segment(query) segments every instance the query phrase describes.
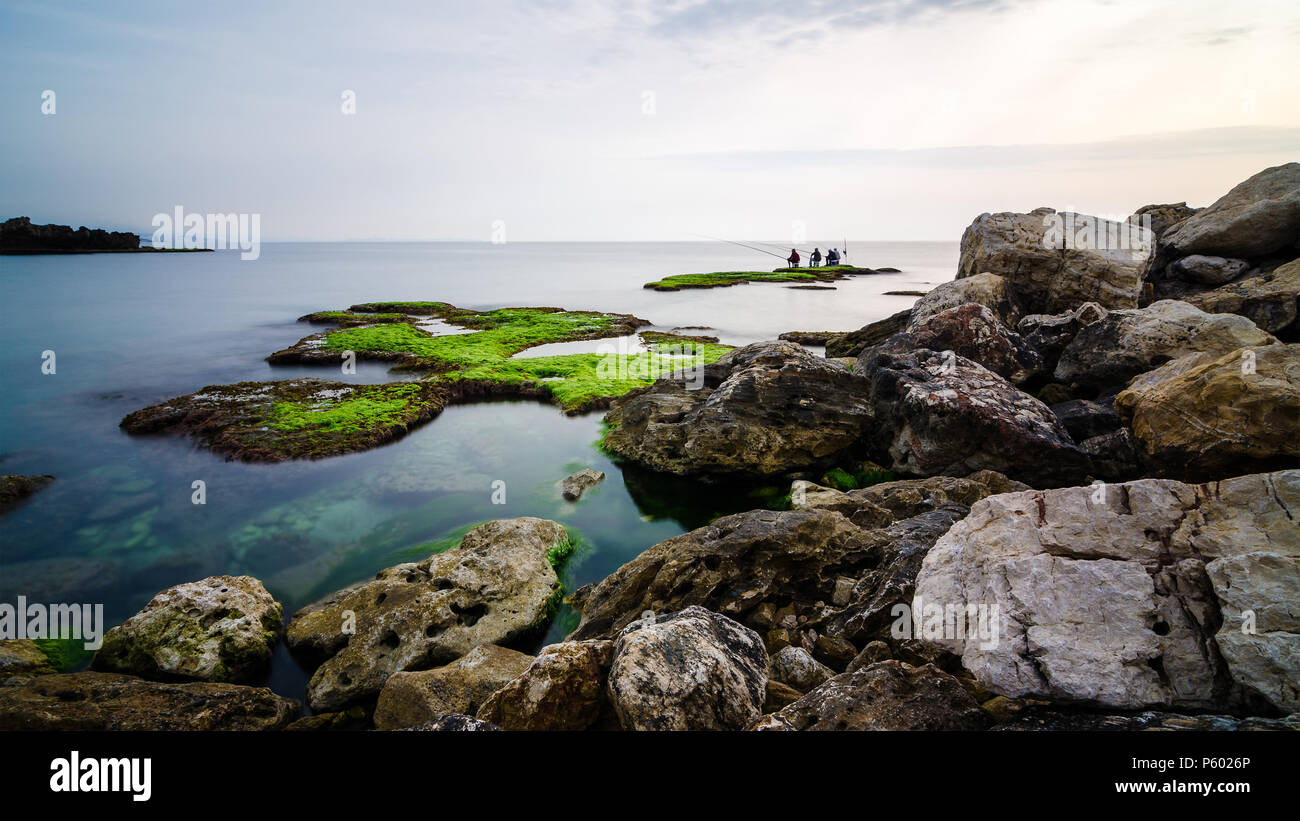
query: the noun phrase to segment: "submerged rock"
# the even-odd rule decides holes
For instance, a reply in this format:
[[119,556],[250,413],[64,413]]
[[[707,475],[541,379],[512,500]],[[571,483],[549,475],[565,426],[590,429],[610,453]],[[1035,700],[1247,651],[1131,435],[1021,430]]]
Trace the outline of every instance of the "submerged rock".
[[565,478],[559,483],[562,495],[566,500],[573,501],[580,499],[584,492],[602,482],[605,478],[605,473],[591,468],[583,468],[583,469]]
[[0,476],[0,514],[16,506],[22,501],[54,481],[54,477],[46,475],[32,476],[10,474]]
[[[1125,709],[1168,707],[1256,712],[1300,709],[1299,623],[1274,602],[1293,600],[1300,588],[1300,533],[1292,512],[1300,508],[1300,470],[1238,477],[1204,485],[1149,479],[1120,484],[1003,494],[982,500],[939,540],[924,559],[912,611],[926,642],[961,655],[962,664],[985,687],[996,694]],[[990,636],[944,624],[947,612],[966,613],[982,607],[986,624],[997,628]],[[1242,634],[1246,605],[1267,615],[1254,633]]]
[[477,716],[507,730],[583,730],[596,723],[606,705],[605,688],[613,651],[613,641],[567,641],[545,647],[515,679],[505,684],[480,706]]
[[1115,406],[1131,427],[1144,467],[1158,475],[1194,479],[1211,479],[1223,476],[1292,466],[1300,461],[1300,345],[1275,344],[1237,350],[1225,354],[1203,353],[1182,357],[1138,377],[1115,398]]
[[768,656],[758,634],[734,621],[696,605],[679,612],[644,618],[625,627],[615,643],[608,681],[609,699],[624,730],[737,730],[746,728],[761,716],[768,676]]
[[740,473],[770,475],[830,463],[856,445],[872,420],[863,380],[838,363],[814,356],[795,343],[779,341],[753,344],[731,352],[704,368],[702,381],[692,383],[683,373],[660,379],[654,385],[616,400],[605,418],[611,428],[604,441],[606,450],[655,470],[683,475]]
[[419,726],[448,714],[473,714],[492,694],[527,670],[534,659],[527,654],[489,644],[480,645],[450,664],[430,670],[394,673],[383,686],[374,711],[373,720],[376,729],[387,730]]
[[273,730],[282,729],[299,715],[300,702],[274,694],[270,689],[214,682],[162,683],[114,673],[86,672],[37,676],[25,684],[0,687],[0,730],[75,731]]
[[274,462],[298,458],[319,458],[371,448],[397,438],[441,412],[446,400],[444,390],[432,384],[407,382],[378,385],[354,385],[311,378],[266,382],[250,382],[211,387],[130,413],[119,424],[126,432],[137,435],[164,432],[189,434],[214,451],[247,462]]
[[1111,311],[1103,318],[1082,328],[1061,354],[1054,376],[1057,381],[1100,387],[1122,385],[1134,376],[1152,369],[1172,359],[1201,351],[1219,355],[1245,347],[1271,344],[1277,341],[1245,317],[1228,314],[1208,314],[1185,302],[1174,300],[1161,300],[1141,309]]
[[978,730],[989,726],[989,718],[956,678],[931,665],[917,667],[888,659],[830,679],[795,702],[763,718],[752,730],[886,730],[918,730],[931,731]]
[[157,593],[145,608],[122,624],[108,631],[93,661],[94,669],[168,680],[179,679],[248,683],[264,677],[282,625],[281,605],[273,599],[259,580],[249,576],[221,575],[178,585]]
[[[1145,269],[1154,246],[1154,235],[1130,223],[1115,223],[1086,215],[1059,213],[1049,208],[1040,208],[1028,213],[985,213],[976,218],[962,235],[958,279],[988,272],[1005,277],[1024,310],[1037,313],[1056,313],[1071,310],[1087,302],[1095,302],[1108,309],[1137,307]],[[1068,229],[1072,224],[1077,232],[1092,224],[1097,234],[1081,243]],[[1114,243],[1120,247],[1108,247],[1107,235],[1126,236],[1127,241]]]
[[426,669],[449,663],[481,644],[504,644],[544,625],[552,612],[561,587],[547,554],[568,540],[564,528],[556,522],[534,518],[490,521],[471,530],[457,547],[419,562],[405,563],[380,571],[373,580],[348,587],[296,612],[285,633],[290,649],[306,657],[325,659],[307,685],[312,710],[327,710],[376,697],[390,676],[400,671]]

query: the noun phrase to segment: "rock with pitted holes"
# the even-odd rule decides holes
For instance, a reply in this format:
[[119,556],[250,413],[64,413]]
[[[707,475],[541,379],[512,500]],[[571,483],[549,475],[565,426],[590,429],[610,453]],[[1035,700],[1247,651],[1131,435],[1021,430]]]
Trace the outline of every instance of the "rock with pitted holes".
[[[1300,469],[1192,485],[1170,480],[1146,479],[1120,484],[1003,494],[982,500],[927,553],[917,580],[912,610],[917,631],[926,643],[961,655],[961,662],[985,688],[1000,695],[1121,709],[1164,707],[1262,714],[1300,709],[1295,683],[1300,680],[1300,625],[1285,607],[1300,591],[1300,531],[1293,516],[1300,507]],[[977,635],[969,623],[946,625],[948,614],[979,612],[997,631]],[[1254,612],[1253,633],[1242,633],[1247,609]]]
[[1161,300],[1141,309],[1111,311],[1107,316],[1081,330],[1061,354],[1053,377],[1060,382],[1080,384],[1097,388],[1123,384],[1136,375],[1150,370],[1172,359],[1198,352],[1222,354],[1245,347],[1274,344],[1276,340],[1245,317],[1228,314],[1208,314],[1185,302],[1174,300]]
[[1034,485],[1062,485],[1085,479],[1090,464],[1048,407],[981,365],[962,356],[909,347],[896,338],[863,353],[854,370],[870,382],[870,399],[876,421],[871,430],[873,447],[888,454],[893,471],[916,475],[963,475],[978,470],[993,470]]
[[962,235],[958,279],[988,272],[1004,277],[1024,310],[1034,313],[1061,313],[1093,301],[1108,309],[1137,307],[1143,281],[1143,275],[1154,248],[1154,235],[1139,225],[1112,222],[1096,217],[1041,208],[1028,213],[985,213],[976,218]]
[[605,705],[606,674],[612,658],[613,642],[605,640],[567,641],[545,647],[525,670],[494,693],[478,710],[477,716],[506,730],[583,730],[594,724],[600,716]]
[[155,682],[116,673],[83,672],[36,676],[25,684],[0,687],[0,731],[79,731],[272,730],[283,729],[300,714],[300,703],[278,695],[266,688],[215,682]]
[[1115,399],[1116,410],[1125,418],[1135,437],[1141,462],[1155,475],[1206,480],[1237,474],[1288,467],[1300,464],[1300,344],[1274,345],[1238,349],[1224,354],[1204,353],[1181,357],[1136,378]]
[[450,664],[429,670],[399,672],[392,675],[382,687],[372,718],[376,729],[387,730],[420,725],[450,713],[473,714],[492,694],[524,672],[533,661],[530,655],[489,644],[480,645]]
[[761,716],[770,661],[758,634],[731,619],[695,605],[679,612],[644,618],[625,627],[615,642],[608,680],[608,696],[622,727],[627,730],[743,730]]
[[312,710],[325,711],[376,697],[390,676],[401,671],[427,669],[452,662],[480,644],[505,644],[545,625],[561,588],[547,553],[568,538],[563,527],[554,521],[527,517],[487,522],[466,534],[459,546],[417,562],[405,563],[380,571],[374,579],[345,588],[295,613],[285,635],[291,650],[308,660],[324,659],[307,685]]
[[282,606],[272,598],[260,581],[250,576],[221,575],[178,585],[158,593],[143,610],[107,632],[92,664],[94,669],[166,680],[183,679],[248,683],[258,680],[266,674],[282,624]]
[[795,702],[761,720],[751,729],[768,731],[779,730],[926,730],[931,731],[976,730],[986,728],[990,721],[979,705],[954,677],[931,665],[917,667],[888,659],[830,679]]
[[660,379],[653,385],[616,400],[604,420],[611,426],[603,446],[614,454],[654,470],[677,474],[718,474],[775,475],[798,469],[832,465],[855,447],[872,422],[863,380],[842,365],[813,355],[793,342],[761,342],[735,350],[703,369],[702,381],[683,373]]

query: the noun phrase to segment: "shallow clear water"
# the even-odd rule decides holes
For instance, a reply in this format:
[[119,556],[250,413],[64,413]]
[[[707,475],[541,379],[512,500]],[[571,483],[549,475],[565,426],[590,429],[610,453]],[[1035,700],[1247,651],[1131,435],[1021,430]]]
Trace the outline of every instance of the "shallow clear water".
[[[163,587],[217,573],[251,574],[263,580],[289,613],[315,598],[392,564],[424,555],[409,549],[487,519],[531,515],[555,519],[581,532],[584,545],[563,573],[567,590],[599,580],[649,546],[726,513],[761,506],[751,487],[707,486],[612,465],[595,447],[601,414],[567,418],[552,406],[535,402],[495,402],[451,407],[430,423],[385,448],[318,461],[256,466],[224,461],[181,437],[128,437],[116,425],[130,411],[213,384],[315,375],[346,382],[394,380],[383,365],[361,363],[352,377],[331,368],[269,366],[263,357],[320,328],[294,322],[303,313],[380,300],[440,300],[471,308],[542,305],[633,313],[662,327],[706,326],[725,343],[744,344],[791,330],[850,330],[910,305],[914,298],[881,296],[885,290],[920,289],[952,279],[957,243],[858,243],[850,246],[853,264],[898,267],[903,273],[842,280],[835,291],[799,291],[771,283],[665,293],[644,290],[641,284],[673,273],[772,268],[780,261],[720,243],[600,244],[339,243],[263,245],[261,259],[243,263],[237,253],[0,257],[4,323],[0,333],[0,473],[54,474],[58,481],[0,519],[0,600],[103,602],[109,626],[131,615]],[[585,465],[607,472],[607,479],[575,505],[562,501],[554,482]],[[283,650],[276,657],[269,683],[287,695],[302,697],[306,675]],[[492,505],[492,481],[506,481],[506,504]],[[57,373],[41,374],[42,351],[55,351]],[[573,616],[563,612],[547,638],[560,639]],[[195,480],[206,483],[206,505],[190,503]]]

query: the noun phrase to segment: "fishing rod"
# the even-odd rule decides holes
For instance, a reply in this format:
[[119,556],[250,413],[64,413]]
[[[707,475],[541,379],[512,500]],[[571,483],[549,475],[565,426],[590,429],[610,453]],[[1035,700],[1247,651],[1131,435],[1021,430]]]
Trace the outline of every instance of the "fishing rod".
[[771,255],[776,256],[784,261],[788,258],[777,253],[760,248],[744,243],[711,236],[693,233],[692,235],[695,236],[748,248],[748,249]]

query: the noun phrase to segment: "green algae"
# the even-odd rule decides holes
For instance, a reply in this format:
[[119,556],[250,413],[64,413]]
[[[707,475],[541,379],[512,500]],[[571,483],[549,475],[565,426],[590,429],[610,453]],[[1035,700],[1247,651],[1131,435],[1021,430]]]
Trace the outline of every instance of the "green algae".
[[726,287],[753,282],[787,282],[804,283],[833,281],[855,273],[873,273],[870,269],[859,268],[852,266],[839,265],[814,268],[779,268],[772,271],[745,271],[684,274],[672,275],[657,281],[646,283],[643,287],[650,290],[669,291],[693,288],[707,288]]
[[357,389],[347,398],[336,401],[282,402],[275,403],[266,421],[267,426],[279,431],[294,432],[309,430],[320,434],[353,433],[371,430],[377,427],[398,425],[402,424],[407,415],[410,403],[420,394],[420,386],[404,383],[380,386],[364,386]]

